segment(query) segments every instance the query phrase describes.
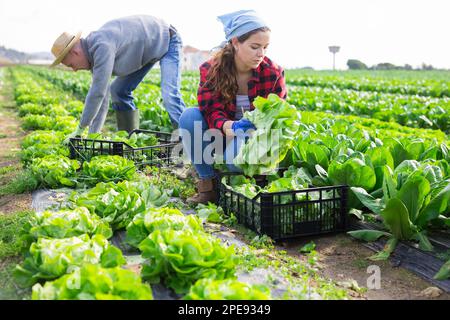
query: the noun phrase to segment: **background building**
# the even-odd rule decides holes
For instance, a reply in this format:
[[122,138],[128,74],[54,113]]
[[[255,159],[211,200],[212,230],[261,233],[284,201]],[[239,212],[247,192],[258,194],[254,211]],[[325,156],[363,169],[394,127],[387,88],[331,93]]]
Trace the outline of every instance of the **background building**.
[[188,45],[184,47],[183,48],[183,70],[187,71],[196,70],[200,67],[200,65],[208,59],[210,55],[209,51],[201,50],[198,49]]

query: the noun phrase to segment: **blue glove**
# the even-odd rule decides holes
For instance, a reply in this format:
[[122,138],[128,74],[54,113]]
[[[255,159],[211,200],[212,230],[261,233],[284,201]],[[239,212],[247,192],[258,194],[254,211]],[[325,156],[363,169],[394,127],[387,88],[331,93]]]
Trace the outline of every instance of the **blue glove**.
[[238,121],[234,121],[232,125],[232,129],[234,133],[235,133],[240,130],[243,132],[245,132],[250,129],[256,130],[256,128],[252,122],[246,119],[242,118],[242,119]]

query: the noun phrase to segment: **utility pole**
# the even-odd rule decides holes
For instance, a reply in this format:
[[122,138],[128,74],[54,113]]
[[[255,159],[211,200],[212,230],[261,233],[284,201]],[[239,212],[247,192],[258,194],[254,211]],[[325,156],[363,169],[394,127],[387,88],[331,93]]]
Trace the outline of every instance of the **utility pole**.
[[340,46],[329,46],[329,50],[333,55],[333,70],[335,70],[335,54],[340,51]]

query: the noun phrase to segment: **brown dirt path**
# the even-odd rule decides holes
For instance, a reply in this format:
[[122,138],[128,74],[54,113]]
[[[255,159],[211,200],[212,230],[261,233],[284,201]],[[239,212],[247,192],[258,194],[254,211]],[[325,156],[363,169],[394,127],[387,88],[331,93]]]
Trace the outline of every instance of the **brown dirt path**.
[[[0,187],[8,184],[20,171],[22,167],[19,155],[20,147],[20,143],[26,133],[20,126],[20,121],[15,111],[16,107],[13,97],[13,89],[11,84],[0,76]],[[0,212],[9,213],[30,209],[31,207],[31,194],[26,194],[0,196]],[[5,75],[5,71],[0,69],[0,73],[3,73],[3,78]]]

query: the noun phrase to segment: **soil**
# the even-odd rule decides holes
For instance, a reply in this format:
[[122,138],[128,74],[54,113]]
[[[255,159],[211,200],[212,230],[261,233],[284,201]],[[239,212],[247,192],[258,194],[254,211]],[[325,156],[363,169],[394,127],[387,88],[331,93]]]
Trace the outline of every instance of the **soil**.
[[[0,186],[5,185],[14,178],[18,171],[20,171],[22,166],[20,160],[18,152],[20,151],[20,143],[26,133],[21,129],[19,119],[14,111],[16,107],[12,95],[12,88],[5,85],[0,79],[0,170],[4,171],[0,176]],[[0,212],[7,213],[11,213],[31,209],[31,194],[22,194],[20,195],[7,195],[0,197]]]
[[[18,119],[14,112],[15,106],[9,93],[8,88],[0,87],[0,168],[7,166],[13,165],[20,162],[16,152],[20,151],[20,142],[25,135],[25,132],[21,129],[19,120]],[[1,82],[0,86],[2,86]]]
[[[324,277],[339,283],[344,287],[354,287],[348,291],[352,299],[382,300],[450,300],[450,294],[434,289],[428,289],[434,286],[416,275],[405,269],[391,265],[389,261],[375,262],[366,259],[375,253],[364,246],[359,242],[344,234],[340,234],[306,239],[301,241],[291,242],[285,245],[284,249],[291,255],[303,260],[306,259],[305,255],[299,253],[298,250],[311,241],[315,242],[320,266],[319,274]],[[373,271],[368,273],[368,266],[378,266],[380,269],[380,289],[367,289],[368,285],[368,278],[373,275]],[[350,284],[352,280],[356,280],[357,286],[363,290],[353,290],[355,286]]]

